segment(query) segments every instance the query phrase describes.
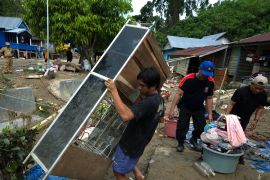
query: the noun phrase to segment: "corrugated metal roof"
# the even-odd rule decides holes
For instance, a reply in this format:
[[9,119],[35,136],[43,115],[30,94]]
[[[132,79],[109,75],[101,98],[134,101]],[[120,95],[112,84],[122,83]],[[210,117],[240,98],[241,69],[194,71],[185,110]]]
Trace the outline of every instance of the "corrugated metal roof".
[[6,30],[17,28],[18,28],[21,23],[23,22],[21,18],[15,17],[4,17],[0,16],[0,28],[4,28]]
[[167,36],[169,42],[171,47],[174,48],[179,48],[183,49],[195,47],[202,47],[214,45],[222,45],[222,42],[212,40],[204,39],[191,38],[183,37],[171,36]]
[[170,54],[170,58],[187,57],[200,57],[215,53],[216,52],[226,49],[229,46],[225,45],[222,45],[218,46],[211,46],[195,48],[190,48],[182,50],[179,50],[174,53]]
[[17,29],[14,29],[6,31],[6,32],[20,34],[18,33],[25,32],[29,32],[25,29],[19,28],[15,28]]
[[266,42],[270,41],[270,32],[262,34],[261,34],[250,37],[243,39],[240,40],[232,43],[233,44],[242,44],[251,43],[262,42]]
[[226,33],[227,32],[224,32],[220,33],[212,35],[202,37],[202,39],[204,39],[215,40],[215,41],[219,39],[225,35]]

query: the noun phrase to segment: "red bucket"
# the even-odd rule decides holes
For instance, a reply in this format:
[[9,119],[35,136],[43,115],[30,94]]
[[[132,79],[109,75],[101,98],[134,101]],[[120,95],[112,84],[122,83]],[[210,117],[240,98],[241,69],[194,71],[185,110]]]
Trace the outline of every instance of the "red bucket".
[[176,136],[176,132],[177,120],[165,120],[164,132],[166,136],[175,138]]

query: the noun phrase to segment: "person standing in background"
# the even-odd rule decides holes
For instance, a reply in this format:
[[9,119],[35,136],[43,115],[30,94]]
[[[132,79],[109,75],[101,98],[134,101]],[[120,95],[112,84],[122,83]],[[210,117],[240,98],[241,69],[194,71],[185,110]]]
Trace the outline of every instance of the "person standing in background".
[[2,72],[6,74],[8,73],[12,73],[12,70],[13,62],[12,58],[14,54],[14,51],[11,47],[10,49],[10,44],[11,43],[7,42],[5,43],[6,47],[2,48],[0,51],[0,57],[3,53],[4,58],[4,62]]
[[71,51],[71,49],[69,46],[67,52],[66,50],[67,62],[71,62],[73,57],[73,55]]
[[45,60],[45,63],[47,63],[49,57],[47,56],[49,56],[48,51],[47,49],[46,49],[43,55]]

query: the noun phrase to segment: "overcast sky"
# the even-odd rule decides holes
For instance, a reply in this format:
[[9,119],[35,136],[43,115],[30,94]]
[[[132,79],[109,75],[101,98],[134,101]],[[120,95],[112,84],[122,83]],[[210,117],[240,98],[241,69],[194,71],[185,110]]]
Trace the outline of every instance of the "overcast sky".
[[[131,15],[136,15],[140,14],[140,9],[150,0],[132,0],[133,13],[132,11]],[[210,0],[208,1],[212,4],[217,2],[219,0]]]

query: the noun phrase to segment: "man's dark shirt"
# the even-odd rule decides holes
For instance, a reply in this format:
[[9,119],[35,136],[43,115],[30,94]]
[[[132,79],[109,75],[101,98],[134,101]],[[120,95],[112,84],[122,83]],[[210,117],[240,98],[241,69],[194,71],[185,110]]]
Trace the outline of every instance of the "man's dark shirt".
[[140,103],[133,105],[131,109],[134,114],[135,118],[129,122],[129,123],[119,143],[120,146],[125,154],[131,157],[136,158],[140,157],[143,153],[146,145],[150,142],[157,126],[159,121],[160,115],[158,110],[160,109],[159,107],[162,102],[162,100],[159,94],[154,94],[156,95],[146,96]]
[[66,53],[68,63],[69,62],[73,61],[72,60],[72,56],[73,57],[72,53],[69,49]]
[[257,94],[253,94],[251,90],[250,91],[250,86],[244,86],[246,87],[242,87],[236,90],[231,99],[233,101],[236,103],[233,108],[230,114],[232,114],[236,115],[240,117],[241,124],[245,123],[245,127],[247,125],[252,114],[259,106],[263,106],[266,105],[267,101],[267,96],[265,92],[264,92]]
[[184,92],[182,97],[179,102],[178,105],[179,108],[183,107],[193,111],[199,111],[204,109],[204,105],[203,104],[207,96],[211,96],[213,95],[214,87],[214,79],[210,77],[206,80],[200,80],[196,77],[196,73],[192,73],[187,75],[181,80],[179,84],[179,88]]

